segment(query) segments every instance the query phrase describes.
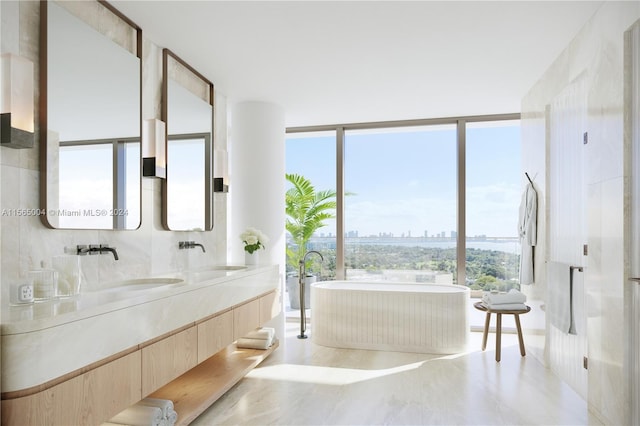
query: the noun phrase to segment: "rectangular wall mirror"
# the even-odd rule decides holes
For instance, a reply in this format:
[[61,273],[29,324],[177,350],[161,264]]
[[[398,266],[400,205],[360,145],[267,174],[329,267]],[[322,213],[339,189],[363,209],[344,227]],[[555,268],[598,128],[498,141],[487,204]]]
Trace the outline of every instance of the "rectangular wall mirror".
[[40,120],[41,207],[44,211],[43,223],[50,228],[67,229],[136,229],[140,226],[141,196],[141,120],[142,30],[106,2],[65,2],[41,1]]
[[212,161],[213,153],[214,87],[212,83],[168,49],[163,49],[163,89],[162,120],[166,123],[167,137],[167,170],[163,188],[163,224],[166,229],[177,231],[193,230],[198,231],[211,230],[213,226]]

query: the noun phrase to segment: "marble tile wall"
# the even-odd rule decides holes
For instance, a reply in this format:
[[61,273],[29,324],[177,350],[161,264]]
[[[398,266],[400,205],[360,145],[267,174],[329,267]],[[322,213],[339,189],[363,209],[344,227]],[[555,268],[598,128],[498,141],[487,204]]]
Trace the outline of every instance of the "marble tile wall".
[[[581,75],[585,74],[587,95],[586,102],[589,141],[586,147],[585,171],[587,223],[586,231],[589,250],[584,277],[586,295],[588,376],[586,393],[590,410],[606,424],[627,424],[628,412],[625,391],[627,378],[622,365],[625,357],[624,329],[624,224],[623,113],[623,34],[640,16],[640,5],[636,2],[604,2],[596,13],[523,99],[522,103],[523,143],[523,167],[531,173],[538,173],[539,195],[544,201],[543,219],[539,224],[539,233],[543,238],[541,259],[548,262],[549,222],[549,166],[548,108],[553,99]],[[557,332],[548,325],[545,347],[534,350],[532,354],[545,360],[570,384],[576,378],[572,377],[579,369],[559,365],[560,361],[548,356],[549,352],[560,348],[564,351],[575,351],[566,355],[573,359],[581,359],[582,346],[571,344],[572,336]],[[546,276],[535,284],[540,288],[529,290],[546,298]]]
[[[3,304],[7,299],[9,285],[23,277],[28,270],[39,266],[41,261],[51,262],[52,257],[63,254],[65,247],[74,247],[78,244],[107,244],[118,249],[120,260],[116,261],[109,255],[82,257],[81,262],[85,275],[84,290],[96,289],[111,281],[138,277],[153,276],[225,262],[227,258],[226,230],[227,208],[227,194],[215,194],[215,217],[214,230],[210,232],[171,232],[163,229],[161,223],[161,180],[143,177],[142,188],[142,223],[139,229],[132,231],[53,230],[44,227],[37,216],[19,216],[8,214],[0,217],[1,241],[1,293]],[[0,209],[39,209],[39,189],[40,181],[38,149],[18,150],[0,147]],[[8,51],[19,54],[33,61],[38,75],[39,2],[32,1],[1,2],[2,12],[2,52]],[[145,38],[143,47],[142,119],[160,118],[161,86],[162,79],[161,60],[161,48]],[[216,93],[215,104],[216,142],[220,148],[226,148],[226,97]],[[207,250],[204,254],[199,250],[177,250],[180,240],[192,240],[204,244]],[[39,130],[36,125],[36,142]]]
[[[626,200],[625,209],[625,234],[628,238],[627,244],[628,250],[625,265],[629,279],[640,277],[640,98],[640,21],[639,19],[625,36],[625,153],[628,157],[625,162],[628,179],[625,191]],[[635,379],[629,385],[631,414],[629,424],[640,424],[640,285],[629,280],[625,293],[625,320],[630,326],[627,336],[627,349],[629,353],[625,367],[628,371],[627,375]]]
[[[561,306],[569,310],[568,298],[564,301],[558,289],[570,285],[571,275],[570,266],[586,267],[586,259],[583,253],[583,245],[587,242],[586,223],[588,214],[585,194],[586,190],[584,175],[587,167],[585,150],[587,146],[583,144],[583,134],[587,129],[587,94],[586,73],[581,73],[579,77],[561,91],[552,101],[549,108],[550,129],[549,138],[548,186],[549,200],[548,226],[549,230],[547,283],[549,290],[547,297],[548,312],[552,312],[554,306]],[[557,372],[561,371],[564,378],[583,398],[587,399],[588,375],[583,366],[583,357],[587,355],[587,340],[586,315],[584,304],[586,294],[585,289],[584,273],[574,270],[572,291],[573,327],[576,331],[574,335],[565,335],[558,340],[557,336],[562,332],[552,324],[556,323],[549,314],[551,326],[548,330],[549,340],[559,343],[549,347],[549,360],[553,370]]]

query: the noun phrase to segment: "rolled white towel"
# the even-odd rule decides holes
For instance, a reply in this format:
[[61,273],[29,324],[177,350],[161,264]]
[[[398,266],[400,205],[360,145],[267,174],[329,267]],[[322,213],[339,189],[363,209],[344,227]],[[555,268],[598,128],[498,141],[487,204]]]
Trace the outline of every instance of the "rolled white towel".
[[237,339],[236,345],[238,348],[261,349],[266,349],[270,347],[274,343],[270,340],[258,339],[243,338]]
[[164,421],[164,425],[167,426],[174,426],[177,420],[177,412],[173,410],[171,410],[165,418]]
[[260,328],[252,331],[245,335],[244,338],[256,339],[269,340],[273,340],[275,333],[275,328],[263,327],[265,328]]
[[162,414],[163,418],[167,418],[170,412],[174,411],[174,406],[173,401],[165,399],[153,398],[145,398],[135,404],[138,405],[147,406],[160,408],[162,410]]
[[510,291],[505,293],[485,292],[482,299],[487,305],[507,304],[522,303],[526,303],[526,295],[515,289],[511,289]]
[[487,308],[493,310],[491,311],[510,310],[526,310],[527,308],[525,304],[523,303],[500,304],[488,304],[483,301],[482,304]]
[[163,421],[162,409],[155,407],[143,406],[135,404],[124,410],[109,420],[109,422],[122,425],[137,426],[161,426]]

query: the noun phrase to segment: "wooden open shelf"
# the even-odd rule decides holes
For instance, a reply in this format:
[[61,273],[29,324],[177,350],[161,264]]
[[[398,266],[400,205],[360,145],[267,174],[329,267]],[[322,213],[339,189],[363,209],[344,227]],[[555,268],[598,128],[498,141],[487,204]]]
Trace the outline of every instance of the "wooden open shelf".
[[172,400],[178,416],[176,425],[188,425],[247,374],[267,357],[280,345],[277,339],[272,346],[266,350],[250,349],[238,349],[234,343],[219,352],[151,394],[148,397]]

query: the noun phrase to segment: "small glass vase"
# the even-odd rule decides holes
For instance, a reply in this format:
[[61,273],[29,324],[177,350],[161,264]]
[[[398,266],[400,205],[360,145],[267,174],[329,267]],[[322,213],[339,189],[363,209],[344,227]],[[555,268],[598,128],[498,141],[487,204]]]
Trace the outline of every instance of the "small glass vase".
[[255,251],[252,253],[245,251],[245,265],[249,266],[256,265],[259,263],[259,252]]

